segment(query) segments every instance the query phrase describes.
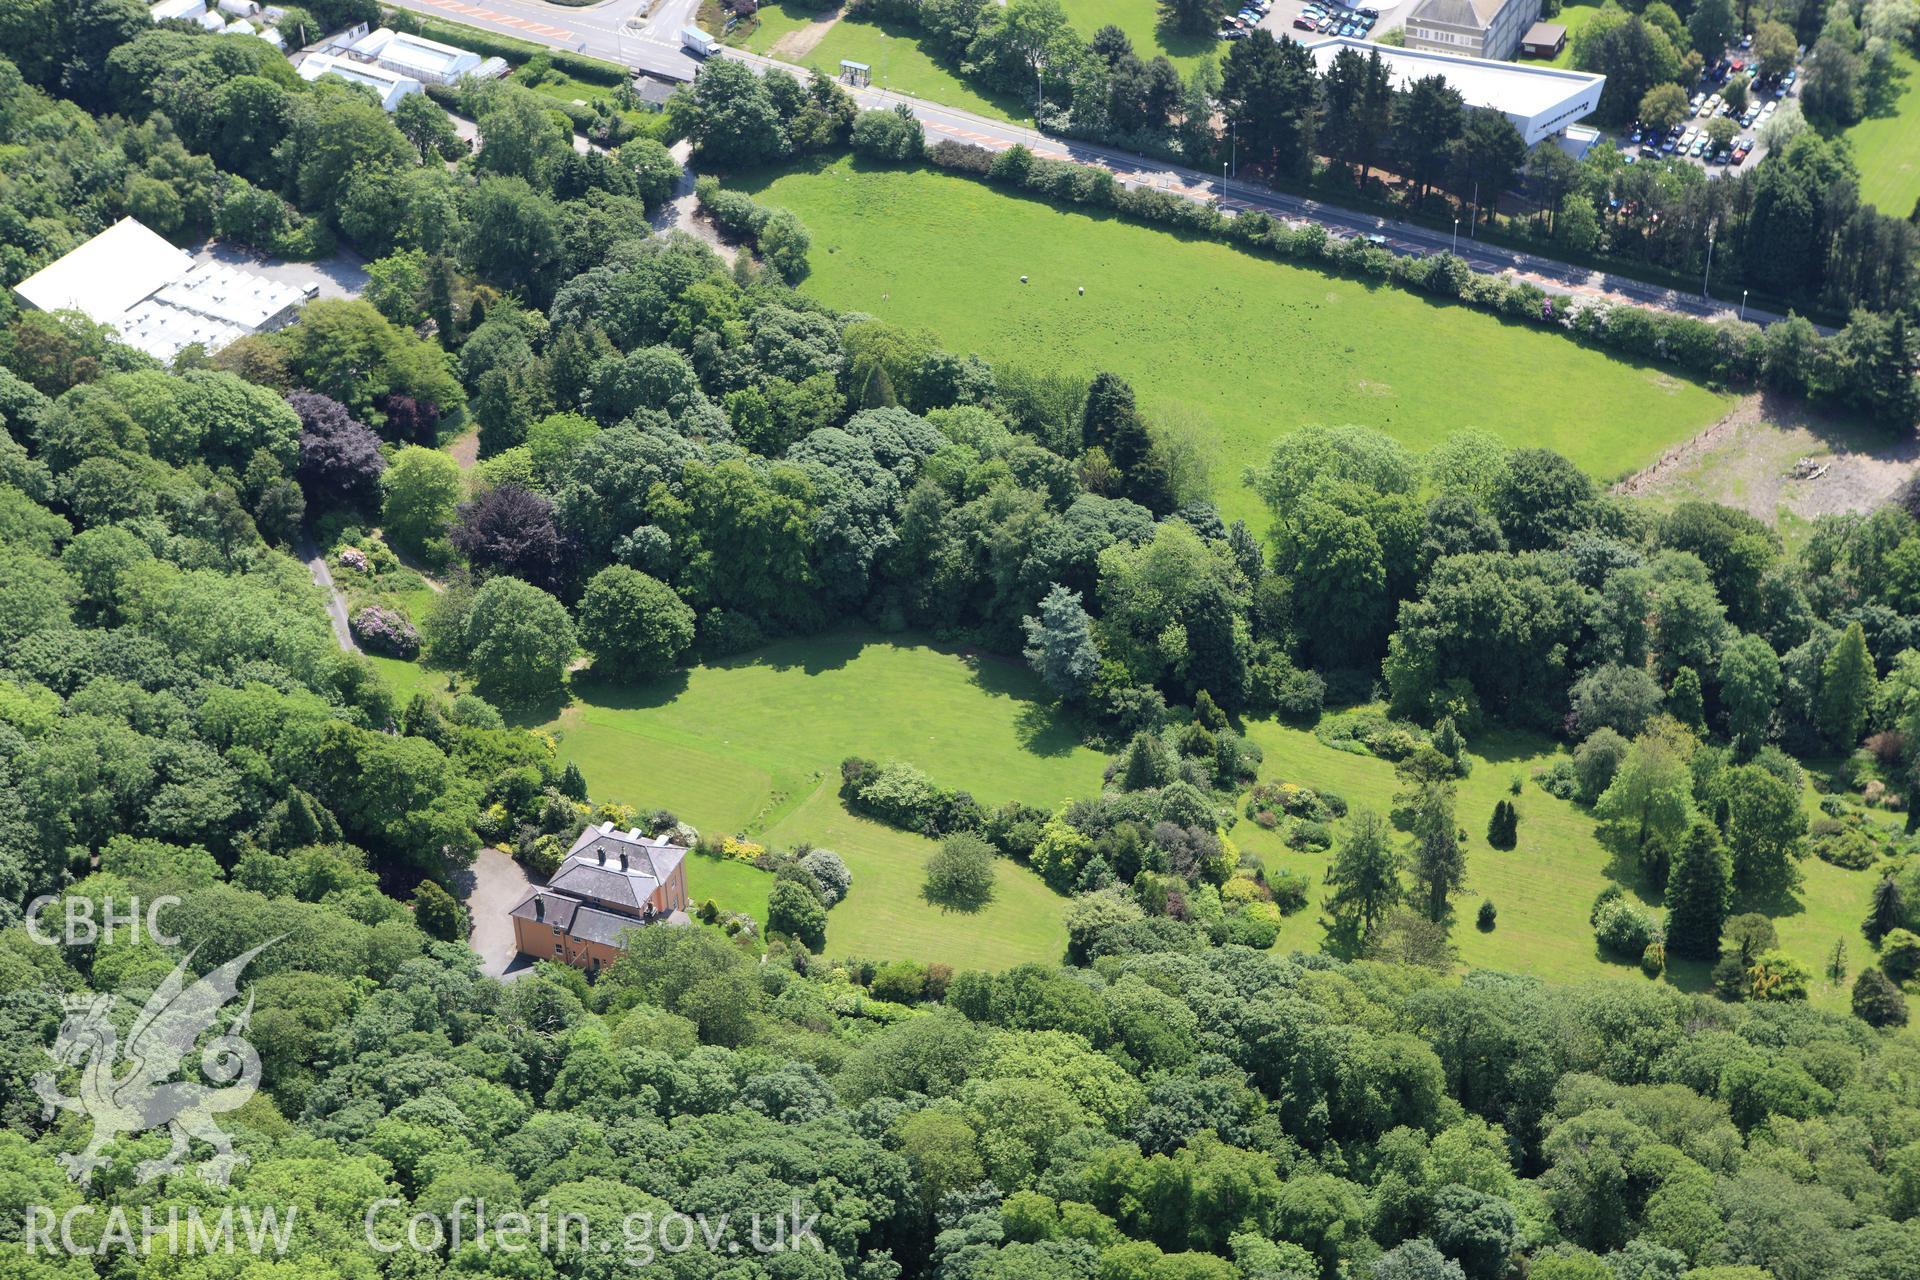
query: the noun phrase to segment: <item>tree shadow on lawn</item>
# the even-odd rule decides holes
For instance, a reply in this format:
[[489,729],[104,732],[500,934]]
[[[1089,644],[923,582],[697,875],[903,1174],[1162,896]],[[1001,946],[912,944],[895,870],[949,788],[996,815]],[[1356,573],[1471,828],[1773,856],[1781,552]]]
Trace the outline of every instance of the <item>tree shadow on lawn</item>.
[[1885,80],[1867,85],[1862,120],[1898,116],[1901,101],[1906,91],[1909,74],[1907,69],[1896,64]]
[[[1156,22],[1155,37],[1163,51],[1171,58],[1195,57],[1215,51],[1218,41],[1211,33],[1194,34],[1180,31],[1172,19],[1163,13]],[[1145,60],[1151,61],[1151,51],[1140,54]]]
[[[572,694],[580,702],[615,710],[655,709],[669,704],[685,693],[690,680],[689,671],[681,669],[635,680],[623,680],[612,674],[597,674],[589,668],[574,674],[571,683]],[[563,704],[546,718],[551,721],[564,708]]]
[[498,706],[505,724],[514,728],[535,729],[554,720],[566,709],[572,700],[571,688],[564,688],[558,691],[531,701]]
[[1014,727],[1025,751],[1044,757],[1063,757],[1084,745],[1084,735],[1080,726],[1048,704],[1036,698],[1035,679],[1025,666],[1009,656],[975,651],[959,651],[968,660],[973,683],[985,693],[1011,698],[1019,704]]
[[1559,744],[1546,735],[1519,729],[1493,729],[1468,739],[1468,751],[1489,765],[1508,764],[1555,753]]

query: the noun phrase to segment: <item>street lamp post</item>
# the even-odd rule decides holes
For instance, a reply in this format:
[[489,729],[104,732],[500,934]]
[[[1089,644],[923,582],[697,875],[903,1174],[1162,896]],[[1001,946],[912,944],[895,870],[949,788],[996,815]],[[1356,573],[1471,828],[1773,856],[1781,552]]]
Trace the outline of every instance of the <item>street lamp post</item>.
[[1744,321],[1744,315],[1748,293],[1748,289],[1743,289],[1742,294],[1742,301],[1740,307],[1739,316],[1740,320]]
[[1456,216],[1453,220],[1452,252],[1457,258],[1458,254],[1458,231],[1460,223],[1460,219]]
[[1717,230],[1717,220],[1710,221],[1708,237],[1706,261],[1703,273],[1703,282],[1702,295],[1703,301],[1710,301],[1710,276],[1715,234]]

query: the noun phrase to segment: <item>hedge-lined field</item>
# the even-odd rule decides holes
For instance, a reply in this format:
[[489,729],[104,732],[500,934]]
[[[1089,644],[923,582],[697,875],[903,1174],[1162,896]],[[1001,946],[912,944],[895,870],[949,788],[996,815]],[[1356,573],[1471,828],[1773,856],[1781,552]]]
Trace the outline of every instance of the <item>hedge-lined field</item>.
[[1462,426],[1484,427],[1509,443],[1554,447],[1603,480],[1627,475],[1723,415],[1729,399],[1653,366],[1629,363],[1548,333],[1410,294],[1257,257],[1232,247],[1008,195],[979,182],[928,171],[875,170],[846,160],[745,183],[758,200],[795,211],[813,234],[812,273],[804,287],[833,306],[932,331],[951,349],[977,352],[996,364],[1043,365],[1087,373],[1107,368],[1129,379],[1149,412],[1176,419],[1210,452],[1216,497],[1225,515],[1261,519],[1256,499],[1238,483],[1242,467],[1263,459],[1277,436],[1306,423],[1355,423],[1378,428],[1421,450]]

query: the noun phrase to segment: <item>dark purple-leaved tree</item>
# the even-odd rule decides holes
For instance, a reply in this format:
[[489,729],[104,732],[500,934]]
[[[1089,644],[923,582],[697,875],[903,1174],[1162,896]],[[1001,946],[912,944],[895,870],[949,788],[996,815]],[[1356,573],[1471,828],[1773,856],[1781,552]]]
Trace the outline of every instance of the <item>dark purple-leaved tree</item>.
[[450,538],[479,576],[507,574],[550,590],[555,587],[562,559],[561,539],[554,525],[552,507],[547,499],[514,484],[504,483],[459,506]]
[[301,420],[297,477],[311,511],[348,508],[370,513],[377,511],[380,497],[380,479],[386,464],[379,450],[380,438],[372,429],[353,419],[343,404],[322,394],[302,391],[290,394],[287,400]]

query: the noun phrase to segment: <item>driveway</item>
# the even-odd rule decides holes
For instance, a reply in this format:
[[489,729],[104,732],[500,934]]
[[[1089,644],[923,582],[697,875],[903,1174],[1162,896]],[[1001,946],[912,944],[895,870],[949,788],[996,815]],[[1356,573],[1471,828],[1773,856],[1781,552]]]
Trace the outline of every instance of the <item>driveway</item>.
[[477,853],[464,899],[472,923],[469,944],[480,957],[484,975],[510,980],[531,969],[532,961],[518,952],[509,911],[524,899],[534,885],[523,866],[505,852],[493,847],[484,847]]
[[359,647],[352,636],[344,597],[334,581],[326,558],[310,540],[303,538],[298,548],[298,553],[308,568],[313,581],[327,592],[326,605],[331,625],[340,648],[347,652],[360,652]]

